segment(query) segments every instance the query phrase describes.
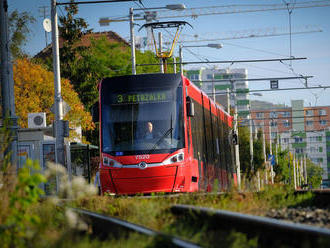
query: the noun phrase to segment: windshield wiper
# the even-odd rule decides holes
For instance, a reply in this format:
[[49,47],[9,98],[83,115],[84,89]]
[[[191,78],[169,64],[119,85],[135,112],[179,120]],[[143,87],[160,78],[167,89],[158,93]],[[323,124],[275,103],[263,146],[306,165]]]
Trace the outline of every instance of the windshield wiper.
[[162,142],[164,138],[168,136],[168,134],[172,132],[173,128],[171,126],[158,140],[154,145],[148,152],[147,154],[149,154]]

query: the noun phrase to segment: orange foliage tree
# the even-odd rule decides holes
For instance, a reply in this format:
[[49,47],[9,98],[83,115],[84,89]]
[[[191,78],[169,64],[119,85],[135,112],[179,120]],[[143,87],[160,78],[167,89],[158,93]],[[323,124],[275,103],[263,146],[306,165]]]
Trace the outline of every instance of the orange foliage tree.
[[[54,101],[54,76],[53,72],[47,71],[42,65],[36,64],[25,58],[16,60],[14,64],[14,81],[15,103],[16,113],[19,118],[19,123],[20,127],[27,128],[27,121],[28,113],[42,112],[46,112],[48,126],[54,119],[54,115],[50,110],[51,107]],[[71,108],[64,118],[65,120],[69,120],[70,128],[75,128],[80,126],[85,130],[90,130],[94,129],[94,123],[92,122],[92,118],[89,112],[85,110],[77,94],[70,83],[68,79],[61,79],[61,90],[63,99]],[[77,137],[75,132],[70,132],[70,137]]]

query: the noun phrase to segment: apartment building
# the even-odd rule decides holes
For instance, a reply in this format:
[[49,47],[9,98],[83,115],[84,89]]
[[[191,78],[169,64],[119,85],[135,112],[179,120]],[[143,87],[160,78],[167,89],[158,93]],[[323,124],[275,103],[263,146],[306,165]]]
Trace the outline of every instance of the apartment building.
[[282,148],[286,149],[287,148],[298,156],[306,154],[309,159],[322,167],[324,172],[322,177],[324,182],[330,184],[330,106],[304,107],[304,103],[303,100],[293,100],[291,103],[291,107],[287,107],[267,109],[255,109],[251,110],[251,114],[254,126],[258,129],[264,129],[266,140],[271,140],[280,144]]
[[227,109],[227,88],[231,91],[236,92],[235,98],[231,97],[230,102],[231,106],[237,106],[237,110],[239,115],[245,117],[249,114],[250,104],[249,98],[249,94],[248,81],[243,80],[247,78],[247,69],[225,69],[213,68],[211,69],[203,67],[195,70],[187,70],[187,77],[197,85],[205,92],[211,97],[215,94],[216,101]]

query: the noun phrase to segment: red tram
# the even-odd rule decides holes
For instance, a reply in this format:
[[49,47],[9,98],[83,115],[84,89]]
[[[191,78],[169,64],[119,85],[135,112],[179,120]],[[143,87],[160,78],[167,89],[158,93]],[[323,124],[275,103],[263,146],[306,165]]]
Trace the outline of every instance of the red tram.
[[236,181],[233,163],[233,152],[231,140],[232,117],[216,104],[203,92],[186,78],[180,74],[143,74],[102,79],[99,87],[100,97],[99,101],[100,115],[100,135],[101,157],[100,176],[102,193],[127,194],[162,192],[181,192],[210,191],[217,181],[220,190],[226,189],[230,183]]

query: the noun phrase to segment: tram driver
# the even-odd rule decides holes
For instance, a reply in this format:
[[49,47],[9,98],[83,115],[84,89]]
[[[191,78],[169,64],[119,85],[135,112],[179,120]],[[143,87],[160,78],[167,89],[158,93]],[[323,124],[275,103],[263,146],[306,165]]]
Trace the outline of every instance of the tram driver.
[[144,136],[145,139],[151,139],[155,138],[155,135],[153,131],[153,126],[152,122],[148,121],[150,122],[147,122],[146,126],[147,130]]

